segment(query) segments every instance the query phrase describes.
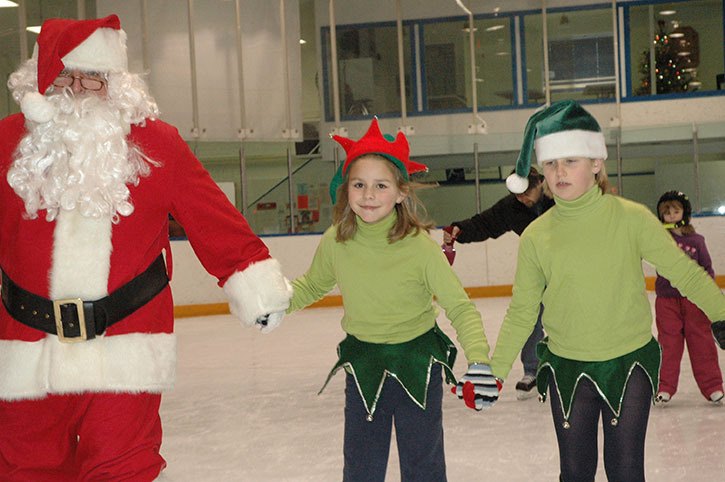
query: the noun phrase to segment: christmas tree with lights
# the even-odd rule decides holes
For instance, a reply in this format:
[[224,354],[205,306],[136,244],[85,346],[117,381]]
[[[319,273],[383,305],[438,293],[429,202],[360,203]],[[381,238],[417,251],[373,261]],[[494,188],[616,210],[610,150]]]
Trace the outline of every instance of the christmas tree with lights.
[[[659,31],[653,39],[654,47],[656,94],[661,94],[685,92],[693,90],[690,84],[693,79],[694,68],[690,53],[685,48],[686,42],[678,39],[683,35],[676,30],[669,34],[665,31],[665,21],[658,21]],[[640,83],[635,90],[635,95],[649,95],[653,93],[651,83],[650,50],[642,51],[639,70],[641,77]]]

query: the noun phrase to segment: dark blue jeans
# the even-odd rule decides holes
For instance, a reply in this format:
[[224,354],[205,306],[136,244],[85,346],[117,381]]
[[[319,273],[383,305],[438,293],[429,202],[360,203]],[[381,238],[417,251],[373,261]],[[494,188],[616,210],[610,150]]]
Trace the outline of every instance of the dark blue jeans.
[[539,341],[543,340],[544,334],[542,323],[543,305],[541,305],[536,323],[533,331],[527,340],[520,354],[520,358],[524,368],[524,374],[535,376],[538,368],[538,359],[536,353],[536,347]]
[[428,387],[426,409],[422,409],[414,403],[396,379],[388,377],[385,382],[372,421],[367,421],[367,414],[353,377],[347,373],[346,387],[343,482],[384,481],[389,457],[392,427],[394,422],[400,463],[401,481],[418,482],[430,481],[435,482],[446,481],[446,475],[441,404],[443,387],[440,365],[434,364],[431,370],[431,379]]

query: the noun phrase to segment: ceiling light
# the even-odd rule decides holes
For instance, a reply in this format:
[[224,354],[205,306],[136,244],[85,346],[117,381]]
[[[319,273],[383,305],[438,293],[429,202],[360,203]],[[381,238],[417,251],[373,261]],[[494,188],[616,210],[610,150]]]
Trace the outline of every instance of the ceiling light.
[[489,27],[488,26],[485,30],[488,32],[491,32],[499,30],[504,28],[504,26],[503,24],[499,24]]
[[682,38],[684,37],[684,33],[680,32],[674,32],[670,34],[669,37],[674,39],[678,38]]
[[673,15],[677,13],[676,10],[664,10],[659,12],[660,15],[667,16]]
[[[461,30],[465,33],[470,33],[470,28],[466,26]],[[475,26],[473,29],[473,32],[476,32],[477,30],[477,28]]]
[[8,0],[0,0],[0,8],[18,7],[18,4],[15,2]]
[[722,215],[725,215],[725,205],[722,205],[717,208],[717,212]]
[[681,57],[690,56],[691,54],[691,52],[683,51],[679,52],[676,54]]
[[40,25],[36,25],[34,26],[30,26],[26,27],[26,30],[33,33],[38,34],[40,33],[41,27]]
[[301,38],[300,37],[299,42],[302,45],[307,43],[306,40],[305,40]]

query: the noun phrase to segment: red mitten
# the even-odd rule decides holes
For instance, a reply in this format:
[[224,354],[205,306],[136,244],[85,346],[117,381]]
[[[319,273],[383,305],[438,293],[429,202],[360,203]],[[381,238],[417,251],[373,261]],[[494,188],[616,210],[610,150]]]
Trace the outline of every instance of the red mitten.
[[455,236],[453,236],[453,232],[454,226],[448,226],[442,229],[451,235],[453,239],[450,244],[444,242],[441,247],[448,260],[449,264],[452,265],[454,261],[456,253],[454,246]]

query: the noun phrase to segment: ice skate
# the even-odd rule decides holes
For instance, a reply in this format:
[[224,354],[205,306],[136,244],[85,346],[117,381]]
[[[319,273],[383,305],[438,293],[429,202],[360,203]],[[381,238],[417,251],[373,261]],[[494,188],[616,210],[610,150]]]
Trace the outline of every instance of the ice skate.
[[538,392],[534,389],[536,385],[536,378],[534,375],[526,374],[516,385],[516,395],[518,400],[525,400],[534,397]]
[[671,395],[669,393],[665,392],[659,392],[656,397],[655,400],[655,404],[658,406],[663,406],[668,403],[671,399]]
[[723,391],[718,390],[710,394],[709,399],[712,404],[717,405],[721,405],[723,404],[723,400],[725,397],[725,393],[724,395]]

